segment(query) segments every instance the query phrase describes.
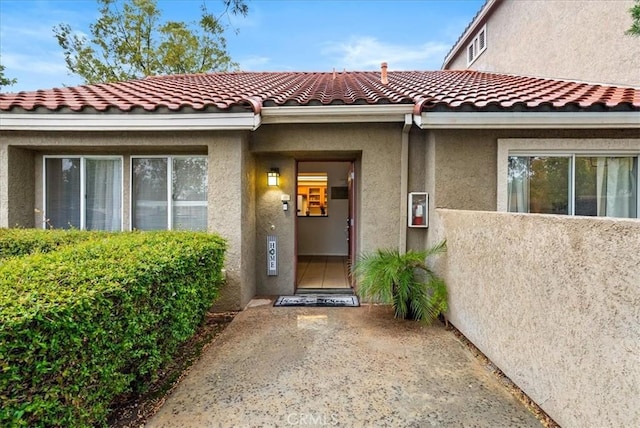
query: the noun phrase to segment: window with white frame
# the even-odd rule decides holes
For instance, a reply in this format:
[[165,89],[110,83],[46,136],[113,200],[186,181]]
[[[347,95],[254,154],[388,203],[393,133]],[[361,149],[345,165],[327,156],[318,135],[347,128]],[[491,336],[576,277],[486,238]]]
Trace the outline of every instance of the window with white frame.
[[46,156],[44,160],[44,227],[63,229],[75,228],[86,230],[95,230],[118,231],[122,229],[122,157],[88,156]]
[[507,208],[510,212],[546,213],[591,216],[602,216],[626,218],[637,218],[640,210],[639,192],[640,182],[638,171],[638,155],[618,155],[569,153],[548,155],[513,155],[508,157]]
[[208,164],[206,156],[147,156],[145,157],[132,157],[131,164],[132,171],[131,178],[131,225],[133,229],[144,230],[194,230],[207,231],[207,190]]
[[486,25],[480,29],[471,42],[467,47],[467,66],[471,65],[477,58],[479,56],[485,51],[487,47],[486,32]]

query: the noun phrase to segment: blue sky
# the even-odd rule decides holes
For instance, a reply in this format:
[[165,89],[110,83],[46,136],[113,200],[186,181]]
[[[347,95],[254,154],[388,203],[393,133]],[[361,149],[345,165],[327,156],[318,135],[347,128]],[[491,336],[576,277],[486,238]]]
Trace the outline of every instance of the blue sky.
[[[383,61],[388,61],[390,70],[424,70],[439,69],[446,54],[485,1],[478,0],[248,0],[249,13],[246,18],[232,17],[227,35],[228,49],[232,57],[244,71],[309,71],[354,70],[377,70]],[[82,84],[81,79],[68,73],[62,52],[53,35],[52,26],[66,22],[76,31],[88,33],[89,24],[99,16],[95,0],[0,0],[0,61],[5,67],[5,77],[18,78],[18,84],[1,90],[13,92]],[[190,22],[199,19],[202,0],[159,0],[158,4],[163,13],[163,18]],[[220,0],[205,0],[210,11],[220,10]]]

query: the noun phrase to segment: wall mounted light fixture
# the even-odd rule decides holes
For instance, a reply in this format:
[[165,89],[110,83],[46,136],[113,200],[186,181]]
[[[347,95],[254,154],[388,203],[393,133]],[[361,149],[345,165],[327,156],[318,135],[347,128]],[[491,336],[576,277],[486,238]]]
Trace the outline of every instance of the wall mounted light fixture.
[[280,175],[279,170],[278,168],[271,168],[271,169],[267,174],[267,182],[268,186],[279,186],[279,179]]

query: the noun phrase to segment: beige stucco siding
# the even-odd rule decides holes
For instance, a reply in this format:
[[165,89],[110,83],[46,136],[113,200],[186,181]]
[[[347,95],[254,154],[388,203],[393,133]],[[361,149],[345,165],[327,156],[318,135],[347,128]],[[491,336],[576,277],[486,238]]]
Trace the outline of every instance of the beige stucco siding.
[[220,309],[242,309],[256,293],[254,267],[255,252],[254,231],[255,227],[254,206],[254,196],[255,192],[253,184],[254,176],[253,160],[248,149],[249,144],[246,134],[232,134],[213,139],[209,144],[209,210],[208,227],[210,232],[215,232],[227,239],[228,243],[225,265],[227,281],[222,295],[215,305]]
[[471,65],[467,67],[466,48],[468,43],[463,44],[458,54],[449,64],[448,69],[472,69],[476,70],[580,80],[592,82],[640,86],[640,40],[636,37],[626,35],[625,31],[632,25],[629,10],[634,4],[633,0],[595,0],[569,1],[503,0],[493,11],[486,24],[487,48]]
[[[427,138],[429,134],[415,127],[410,131],[409,148],[408,181],[408,192],[428,192],[432,197],[434,193],[427,188],[427,176],[433,169],[427,166]],[[419,249],[424,248],[427,234],[427,229],[419,228],[407,228],[406,249]],[[408,222],[408,212],[401,213],[401,221],[406,225]],[[401,197],[407,197],[405,194]]]
[[460,209],[496,210],[496,159],[497,147],[495,133],[478,130],[465,130],[463,131],[433,131],[436,143],[434,164],[435,172],[435,186],[434,190],[437,202],[437,207]]
[[[398,124],[325,124],[303,124],[298,125],[272,125],[260,127],[252,136],[252,151],[259,157],[257,171],[263,176],[272,167],[280,167],[282,183],[278,191],[267,189],[261,177],[257,178],[256,237],[258,252],[256,272],[259,292],[273,294],[272,290],[292,292],[294,283],[294,270],[289,269],[295,265],[295,217],[292,211],[285,213],[281,209],[280,194],[288,194],[295,199],[295,160],[356,160],[357,212],[357,251],[367,251],[383,247],[397,247],[399,234],[405,223],[399,224],[400,158],[402,127]],[[266,277],[266,256],[263,249],[267,234],[276,234],[281,249],[279,255],[279,277]]]
[[606,426],[640,426],[640,415],[637,411],[640,380],[640,326],[638,322],[640,303],[640,220],[481,212],[473,211],[439,210],[448,246],[444,271],[449,293],[449,319],[509,377],[563,427]]
[[0,227],[8,228],[9,214],[9,195],[8,191],[9,155],[9,148],[8,144],[4,142],[0,142]]
[[[294,294],[294,290],[296,266],[295,225],[296,166],[294,158],[287,156],[260,155],[256,157],[256,229],[255,233],[256,251],[254,266],[257,284],[256,289],[258,295]],[[268,234],[277,238],[277,276],[267,276],[267,249],[266,242]],[[280,168],[280,186],[276,188],[267,186],[266,172],[273,168]],[[282,195],[289,195],[291,199],[288,211],[282,209]]]
[[34,155],[32,151],[9,146],[3,142],[0,146],[0,227],[10,227],[19,226],[28,227],[33,226],[34,209],[33,196],[35,192]]
[[226,309],[240,309],[255,295],[254,265],[254,213],[253,159],[248,149],[248,134],[244,132],[175,132],[13,132],[2,133],[0,151],[0,226],[42,227],[43,191],[42,187],[43,155],[117,155],[123,158],[123,230],[131,229],[130,210],[130,156],[149,155],[209,155],[209,192],[208,229],[221,235],[229,241],[229,247],[225,266],[227,273],[227,284],[217,306]]
[[9,203],[12,207],[8,217],[8,226],[22,225],[25,224],[29,225],[35,211],[32,195],[34,195],[36,185],[35,181],[34,164],[35,156],[33,151],[13,147],[9,147],[8,178],[8,185]]
[[[130,214],[130,155],[172,155],[181,154],[206,155],[208,143],[216,138],[225,138],[225,134],[219,133],[214,137],[202,132],[185,133],[175,132],[81,132],[17,132],[8,134],[6,141],[12,149],[19,148],[32,152],[34,157],[32,171],[35,178],[35,190],[32,194],[34,207],[30,213],[33,219],[20,225],[26,227],[41,227],[43,218],[43,166],[43,157],[49,155],[111,155],[123,157],[123,230],[131,229]],[[27,170],[21,169],[19,174],[22,180],[29,176]],[[15,208],[11,205],[12,213]]]

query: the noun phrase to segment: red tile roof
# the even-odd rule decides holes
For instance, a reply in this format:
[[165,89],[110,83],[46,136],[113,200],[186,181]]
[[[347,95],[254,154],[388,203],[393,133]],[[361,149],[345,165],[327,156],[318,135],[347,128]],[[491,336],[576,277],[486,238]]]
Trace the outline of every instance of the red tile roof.
[[640,89],[597,85],[585,83],[480,72],[467,70],[459,71],[444,70],[440,71],[389,71],[387,84],[381,84],[379,72],[350,72],[328,73],[294,72],[243,72],[150,77],[132,81],[91,85],[27,92],[0,94],[0,111],[11,111],[43,109],[53,111],[68,109],[74,112],[110,111],[117,112],[190,111],[259,111],[262,107],[287,106],[381,104],[415,104],[423,111],[456,110],[471,111],[628,110],[640,110]]

